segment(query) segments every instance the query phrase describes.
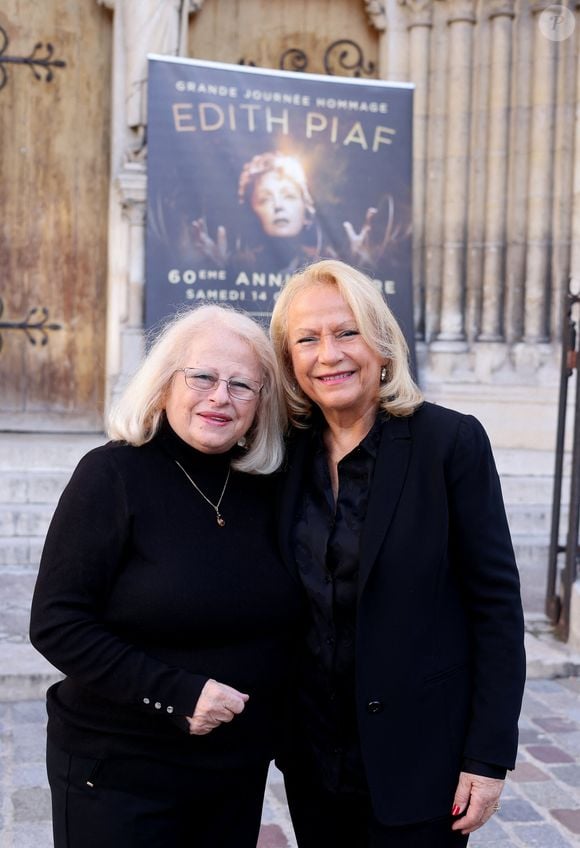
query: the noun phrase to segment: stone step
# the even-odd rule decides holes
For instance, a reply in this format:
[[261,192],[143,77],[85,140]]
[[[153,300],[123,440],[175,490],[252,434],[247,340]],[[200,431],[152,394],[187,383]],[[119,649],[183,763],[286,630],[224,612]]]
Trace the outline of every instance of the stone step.
[[[31,587],[37,572],[43,545],[43,537],[0,538],[0,581],[9,581],[16,576],[21,576],[24,585]],[[529,534],[514,534],[512,538],[517,561],[522,577],[522,581],[531,587],[539,585],[544,588],[547,574],[549,542],[547,534],[532,540]],[[4,582],[4,587],[9,584]]]
[[[44,536],[59,497],[70,476],[70,472],[64,471],[59,473],[41,472],[18,475],[14,472],[0,474],[0,537]],[[551,520],[551,501],[541,495],[548,495],[547,484],[541,492],[531,480],[515,482],[515,478],[508,479],[508,483],[504,478],[502,484],[510,528],[513,534],[529,534],[533,536],[549,533]],[[562,512],[562,530],[567,520],[567,512],[564,501]]]
[[[21,642],[13,642],[0,639],[0,701],[31,700],[44,700],[47,687],[62,678],[62,674],[49,663],[25,639]],[[526,634],[527,678],[541,678],[545,679],[580,675],[580,655],[574,652],[566,645],[555,639],[542,616],[538,613],[538,621],[542,620],[543,626],[539,628],[527,617]]]
[[47,687],[62,678],[62,674],[34,649],[26,639],[21,642],[0,641],[0,697],[4,700],[20,700],[37,699],[44,700]]
[[26,640],[29,626],[31,601],[37,574],[37,569],[30,569],[26,571],[15,569],[6,569],[0,572],[0,585],[2,589],[2,609],[0,613],[0,641],[7,640],[12,642],[19,643]]
[[[22,479],[18,498],[0,497],[0,537],[44,536],[63,488],[68,480],[68,472],[61,475],[48,475],[40,480],[31,475],[29,480]],[[551,503],[547,501],[534,501],[532,491],[529,500],[524,492],[520,500],[512,501],[504,497],[509,524],[512,534],[535,536],[549,534],[551,523]],[[561,531],[565,534],[568,512],[564,501],[561,510]]]
[[[520,361],[515,371],[481,367],[489,353],[492,359],[497,353],[490,348],[486,351],[478,342],[475,350],[463,357],[456,357],[457,361],[453,368],[453,376],[443,373],[450,364],[449,353],[430,350],[429,379],[422,387],[428,399],[478,418],[486,429],[495,450],[535,452],[540,444],[547,454],[554,453],[556,442],[558,407],[558,384],[551,379],[556,375],[556,368],[546,382],[538,378],[543,369],[531,364],[529,384],[524,374],[528,366]],[[570,447],[573,428],[571,424],[574,398],[570,392],[568,409],[570,414],[566,431],[567,446]],[[511,354],[518,358],[521,351],[516,344]],[[545,373],[551,372],[551,366]]]
[[5,472],[12,470],[19,472],[32,470],[63,471],[71,471],[86,452],[106,441],[106,436],[102,433],[0,433],[0,468]]
[[[4,471],[12,469],[64,470],[72,469],[86,452],[108,440],[104,433],[12,433],[0,432],[0,468]],[[500,475],[541,476],[552,476],[554,472],[555,453],[551,444],[547,450],[494,448],[494,455]],[[569,473],[570,463],[570,455],[568,451],[565,456],[564,471]]]
[[9,567],[31,567],[38,568],[44,540],[44,536],[14,536],[10,537],[0,537],[0,568]]
[[[0,536],[43,536],[54,511],[62,489],[68,480],[68,475],[64,473],[62,479],[53,477],[48,485],[51,497],[42,498],[39,493],[34,495],[34,500],[23,499],[5,500],[0,499]],[[549,533],[552,507],[550,503],[545,501],[539,502],[523,498],[517,502],[504,499],[512,534],[523,534],[528,533],[535,536]],[[565,501],[561,507],[561,525],[563,529],[566,525],[568,511]],[[30,481],[35,485],[35,481]]]
[[516,559],[520,574],[522,597],[524,609],[527,613],[543,612],[545,600],[548,567],[549,549],[549,540],[545,536],[543,540],[539,539],[532,542],[527,534],[522,536],[517,534],[512,537]]
[[34,503],[41,504],[56,504],[61,493],[70,477],[71,471],[67,469],[60,471],[18,471],[14,470],[8,471],[0,471],[0,504]]
[[[516,449],[496,448],[493,451],[498,472],[502,478],[506,476],[519,476],[524,478],[537,477],[553,477],[555,466],[555,452],[551,445],[549,450]],[[571,457],[570,452],[566,452],[564,459],[563,470],[564,476],[570,477]]]
[[12,505],[0,505],[0,537],[6,538],[15,537],[44,537],[47,531],[49,523],[54,511],[54,504],[20,504]]
[[[503,496],[506,504],[535,504],[552,505],[554,480],[552,475],[513,475],[505,474],[500,477]],[[570,486],[570,478],[564,478],[561,490],[563,504],[569,502]]]
[[[529,537],[531,543],[535,543],[545,537],[549,538],[550,534],[552,517],[551,512],[551,505],[535,504],[514,504],[506,503],[506,511],[512,536]],[[565,535],[568,518],[568,508],[563,504],[560,515],[560,534]]]
[[547,563],[549,544],[549,539],[545,533],[543,537],[531,541],[529,534],[512,534],[512,541],[518,560],[527,565],[534,566]]
[[[61,492],[78,460],[89,450],[105,441],[104,434],[78,434],[0,433],[0,585],[5,603],[0,619],[0,634],[12,640],[22,640],[27,629],[30,600],[47,527]],[[525,609],[531,612],[542,612],[546,581],[554,463],[553,451],[498,449],[495,453],[521,575]],[[564,502],[569,490],[569,480],[564,480],[563,488]]]

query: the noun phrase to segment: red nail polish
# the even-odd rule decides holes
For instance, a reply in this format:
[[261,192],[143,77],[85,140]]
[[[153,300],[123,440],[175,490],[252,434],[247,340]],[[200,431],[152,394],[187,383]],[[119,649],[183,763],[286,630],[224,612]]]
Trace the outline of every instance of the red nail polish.
[[452,815],[455,816],[457,816],[458,815],[460,811],[460,808],[456,803],[453,807],[452,811]]

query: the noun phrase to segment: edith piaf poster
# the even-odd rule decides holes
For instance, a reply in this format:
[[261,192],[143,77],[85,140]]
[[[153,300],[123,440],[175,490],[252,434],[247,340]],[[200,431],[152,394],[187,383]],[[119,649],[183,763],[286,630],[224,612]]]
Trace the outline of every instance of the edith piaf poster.
[[146,264],[146,324],[152,326],[183,304],[202,302],[230,303],[267,323],[276,296],[288,276],[311,261],[330,257],[344,260],[369,273],[399,319],[412,350],[411,229],[412,85],[278,71],[167,57],[150,57],[148,95],[148,182]]

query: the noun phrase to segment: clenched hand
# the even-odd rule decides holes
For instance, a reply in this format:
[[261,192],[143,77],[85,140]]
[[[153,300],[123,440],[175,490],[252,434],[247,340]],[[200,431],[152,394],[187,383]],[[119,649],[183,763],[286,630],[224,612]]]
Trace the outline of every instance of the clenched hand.
[[193,735],[205,735],[209,733],[221,724],[231,722],[234,717],[242,712],[249,698],[248,694],[242,693],[232,687],[209,678],[204,686],[198,699],[193,715],[187,718],[189,725],[189,732]]

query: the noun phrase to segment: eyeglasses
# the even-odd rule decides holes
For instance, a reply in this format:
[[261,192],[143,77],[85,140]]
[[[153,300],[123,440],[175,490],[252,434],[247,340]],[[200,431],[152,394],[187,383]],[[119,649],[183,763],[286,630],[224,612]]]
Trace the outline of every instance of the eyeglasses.
[[250,401],[256,398],[260,393],[263,386],[257,382],[244,377],[233,376],[228,379],[220,378],[212,371],[189,368],[176,369],[176,371],[183,371],[186,384],[189,388],[204,392],[208,392],[214,390],[219,382],[226,383],[228,394],[233,398],[244,401]]

